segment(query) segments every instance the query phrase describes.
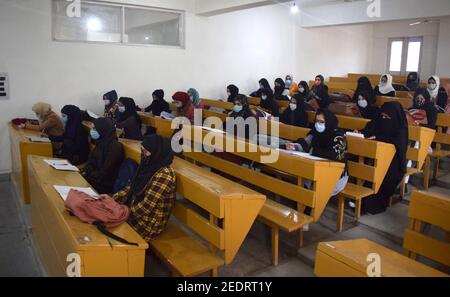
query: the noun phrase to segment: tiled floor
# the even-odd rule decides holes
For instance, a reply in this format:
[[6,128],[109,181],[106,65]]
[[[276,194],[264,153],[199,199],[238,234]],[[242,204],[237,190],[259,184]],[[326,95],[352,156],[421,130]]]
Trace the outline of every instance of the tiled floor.
[[[397,251],[402,252],[401,244],[404,231],[408,223],[407,213],[408,205],[408,196],[404,201],[396,204],[383,214],[372,216],[363,216],[358,223],[353,222],[350,211],[344,222],[344,233],[335,233],[336,211],[335,203],[330,203],[319,222],[310,226],[310,230],[305,232],[303,249],[298,249],[298,239],[297,234],[281,233],[279,263],[277,267],[271,265],[270,229],[258,222],[255,223],[240,250],[233,263],[219,270],[220,275],[225,277],[234,276],[268,277],[273,276],[277,277],[288,276],[292,277],[313,276],[314,258],[318,242],[362,238],[367,238]],[[43,273],[36,256],[30,236],[30,228],[29,207],[21,205],[12,190],[12,184],[8,181],[2,181],[0,185],[0,276],[41,276]],[[170,272],[165,265],[149,252],[146,261],[146,276],[170,276]],[[442,170],[439,183],[432,186],[429,191],[450,195],[450,173]],[[411,179],[410,191],[416,189],[413,185],[420,185],[420,178]]]

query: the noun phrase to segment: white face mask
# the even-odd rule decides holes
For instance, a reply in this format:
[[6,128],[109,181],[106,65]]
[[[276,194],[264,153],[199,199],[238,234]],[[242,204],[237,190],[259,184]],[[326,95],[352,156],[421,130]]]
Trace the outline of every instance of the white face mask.
[[105,106],[109,106],[110,104],[110,100],[104,100],[104,102]]
[[428,88],[431,90],[435,90],[437,86],[438,85],[434,83],[430,83],[429,85],[428,83]]
[[266,100],[268,98],[266,97],[268,96],[265,95],[261,96],[262,101],[263,100]]
[[367,100],[358,100],[358,105],[362,108],[364,109],[365,108],[369,105],[368,104]]
[[291,103],[289,105],[291,110],[294,111],[297,109],[297,104]]
[[177,108],[182,108],[183,105],[182,102],[178,101],[176,101],[175,104]]
[[323,133],[326,129],[326,125],[323,123],[316,122],[315,127],[316,131],[320,133]]
[[118,109],[120,113],[124,113],[126,110],[125,106],[119,106]]
[[231,92],[227,92],[227,96],[230,97],[231,96]]
[[302,87],[298,89],[300,90],[299,91],[300,93],[304,93],[305,91],[306,90]]

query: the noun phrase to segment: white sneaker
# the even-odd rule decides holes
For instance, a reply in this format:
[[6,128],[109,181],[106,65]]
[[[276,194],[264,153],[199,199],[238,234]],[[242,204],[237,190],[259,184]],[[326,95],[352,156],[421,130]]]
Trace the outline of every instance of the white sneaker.
[[349,207],[354,208],[356,208],[356,204],[354,202],[350,201],[348,203]]
[[308,224],[304,226],[303,225],[303,230],[304,232],[308,232],[309,230],[309,224]]

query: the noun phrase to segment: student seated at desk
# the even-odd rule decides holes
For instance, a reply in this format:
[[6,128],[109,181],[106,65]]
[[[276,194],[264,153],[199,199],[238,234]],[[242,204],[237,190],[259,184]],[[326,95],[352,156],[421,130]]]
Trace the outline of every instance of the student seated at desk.
[[28,122],[18,127],[32,130],[39,131],[48,136],[51,141],[53,150],[54,153],[60,150],[63,144],[64,125],[60,118],[56,113],[52,111],[51,105],[43,102],[39,102],[34,104],[32,108],[33,111],[36,115],[39,121],[39,125],[35,125]]
[[261,101],[259,107],[260,107],[268,112],[274,117],[279,117],[280,113],[279,112],[279,107],[278,102],[276,102],[274,98],[273,91],[269,88],[270,89],[266,88],[261,90]]
[[[271,89],[270,85],[267,79],[263,78],[260,80],[259,81],[259,89],[250,94],[250,98],[251,97],[261,98],[262,94],[262,90],[265,89]],[[272,92],[273,94],[273,91]]]
[[156,89],[152,94],[153,100],[150,106],[146,107],[144,111],[148,113],[151,113],[156,116],[160,116],[162,112],[166,112],[170,113],[170,107],[168,102],[164,100],[164,91],[161,89]]
[[294,79],[293,75],[286,75],[285,80],[286,95],[293,96],[298,92],[298,86]]
[[305,105],[304,101],[295,96],[291,98],[289,106],[282,114],[280,117],[280,122],[288,125],[307,128],[308,126],[308,116],[306,112]]
[[393,78],[390,74],[385,74],[381,76],[379,85],[375,87],[374,94],[375,92],[375,96],[395,97],[396,96],[396,92],[392,84],[393,82]]
[[141,140],[143,139],[141,131],[141,126],[142,124],[140,116],[137,113],[137,108],[133,98],[122,97],[119,99],[118,108],[120,113],[120,117],[116,126],[119,129],[124,129],[124,138],[132,140]]
[[375,104],[376,102],[375,93],[374,95],[374,90],[370,81],[367,77],[360,77],[358,80],[357,84],[357,88],[355,92],[353,97],[353,101],[356,102],[358,101],[358,96],[363,93],[365,94],[365,97],[369,104]]
[[[245,120],[251,117],[256,117],[256,116],[255,112],[251,110],[249,105],[247,96],[240,94],[239,94],[234,101],[234,105],[233,110],[229,113],[228,117],[233,119],[235,120],[240,119]],[[246,126],[246,136],[240,135],[237,136],[245,137],[247,139],[249,139],[250,135],[249,134],[249,128],[250,127]],[[224,123],[224,129],[226,132],[226,123]],[[237,132],[238,131],[234,131],[236,136]]]
[[369,93],[362,91],[364,92],[360,92],[357,98],[357,104],[360,112],[363,118],[371,120],[377,120],[379,117],[380,113],[380,109],[374,103],[370,101],[371,96]]
[[436,105],[436,108],[441,112],[445,112],[445,108],[447,107],[448,101],[448,97],[447,90],[443,87],[441,85],[441,81],[439,77],[435,75],[432,75],[428,80],[428,93],[430,94],[431,102]]
[[93,121],[94,127],[90,132],[91,137],[95,142],[95,148],[90,157],[87,165],[81,172],[82,175],[95,190],[99,193],[112,193],[114,184],[116,180],[121,165],[124,159],[124,150],[122,144],[118,141],[115,127],[111,119],[104,118],[100,118]]
[[436,126],[437,116],[438,112],[435,106],[431,100],[429,92],[425,89],[421,88],[418,88],[415,93],[413,101],[413,106],[408,111],[417,110],[421,110],[425,111],[426,117],[420,121],[416,121],[416,124],[425,127],[435,130]]
[[410,72],[408,75],[406,83],[406,87],[410,90],[408,91],[414,92],[416,91],[420,84],[420,78],[418,72]]
[[[286,144],[286,150],[294,150],[303,152],[307,152],[314,156],[321,158],[343,163],[346,163],[346,156],[347,144],[344,134],[338,128],[338,119],[333,113],[326,109],[319,109],[316,114],[314,126],[306,139],[300,139],[295,143]],[[348,181],[348,175],[345,169],[341,178],[336,185],[331,197],[340,193],[345,187]],[[309,181],[305,183],[308,188],[311,186],[311,182]]]
[[199,93],[196,89],[192,88],[190,88],[187,93],[188,93],[190,100],[193,104],[195,109],[202,109],[204,108],[204,104],[202,102],[200,98]]
[[112,196],[117,202],[127,205],[130,209],[130,215],[128,222],[136,232],[140,234],[144,240],[149,241],[156,238],[165,228],[170,217],[176,198],[176,177],[175,172],[171,166],[174,156],[170,141],[157,135],[152,135],[144,138],[141,147],[141,163],[134,177],[128,186],[122,191],[121,191]]
[[119,119],[120,114],[118,110],[117,102],[118,98],[117,91],[113,90],[109,92],[105,94],[104,93],[103,99],[105,108],[104,109],[104,117],[107,118],[111,119],[115,124],[118,119]]
[[276,100],[283,101],[288,101],[289,99],[288,97],[289,93],[289,89],[286,89],[286,87],[285,83],[282,78],[277,78],[274,83],[274,97]]
[[310,91],[309,87],[306,81],[301,81],[298,85],[298,91],[295,95],[291,96],[296,98],[298,102],[303,102],[306,111],[313,111],[313,110],[309,104],[305,104],[308,99],[309,101]]
[[180,117],[184,117],[188,118],[193,124],[194,120],[194,114],[195,108],[188,94],[189,93],[181,92],[176,92],[172,97],[177,107],[178,111],[178,116]]
[[63,121],[65,125],[65,131],[63,137],[63,143],[62,147],[60,151],[56,152],[56,156],[65,159],[69,160],[71,164],[76,165],[80,165],[84,163],[88,160],[89,154],[89,145],[88,136],[86,131],[83,126],[82,121],[82,114],[81,110],[77,107],[72,105],[67,105],[62,108],[61,112]]
[[385,211],[388,205],[390,197],[394,194],[396,189],[401,182],[406,172],[407,159],[406,156],[408,145],[408,124],[405,113],[400,103],[396,102],[386,102],[381,109],[381,116],[371,127],[371,129],[366,129],[364,132],[365,137],[371,139],[392,144],[396,147],[396,152],[378,193],[363,200],[362,207],[362,213],[378,214]]
[[227,102],[234,103],[235,100],[239,94],[239,88],[236,86],[232,84],[232,85],[227,86]]

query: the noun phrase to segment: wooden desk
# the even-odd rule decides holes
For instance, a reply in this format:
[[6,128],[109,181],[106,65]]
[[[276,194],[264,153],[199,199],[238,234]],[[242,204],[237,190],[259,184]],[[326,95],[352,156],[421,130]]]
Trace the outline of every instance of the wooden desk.
[[66,276],[66,269],[69,263],[65,260],[70,253],[78,253],[81,258],[81,276],[85,277],[120,276],[144,276],[145,254],[148,244],[126,223],[118,227],[109,229],[115,234],[131,242],[138,243],[139,246],[124,245],[113,240],[100,233],[94,226],[81,222],[78,218],[70,216],[64,206],[64,202],[53,187],[55,185],[62,185],[82,187],[89,187],[88,183],[83,179],[79,173],[58,171],[52,168],[43,161],[46,158],[35,156],[29,156],[29,169],[31,196],[33,200],[31,214],[32,218],[33,238],[34,242],[46,271],[49,276]]
[[19,197],[20,197],[25,204],[29,204],[31,202],[30,197],[30,192],[28,174],[28,166],[27,159],[28,155],[37,155],[51,157],[53,156],[52,145],[49,143],[40,143],[32,142],[26,137],[29,136],[40,137],[41,133],[37,131],[21,129],[10,123],[9,126],[10,143],[12,162],[12,168],[11,179]]

